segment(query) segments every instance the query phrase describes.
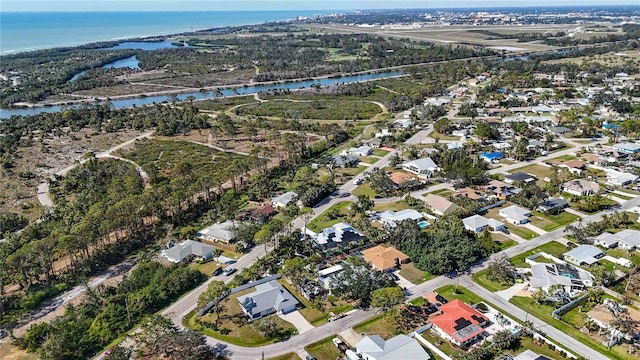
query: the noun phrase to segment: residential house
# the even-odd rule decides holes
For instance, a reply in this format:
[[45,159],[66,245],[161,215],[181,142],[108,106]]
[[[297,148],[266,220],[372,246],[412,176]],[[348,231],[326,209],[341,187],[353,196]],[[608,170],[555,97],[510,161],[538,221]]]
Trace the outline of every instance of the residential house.
[[419,159],[403,163],[402,165],[402,169],[409,172],[414,174],[421,178],[426,179],[431,178],[438,169],[436,163],[429,157]]
[[572,130],[566,127],[565,127],[559,126],[561,127],[551,127],[550,131],[555,134],[558,135],[564,135],[572,132]]
[[296,289],[300,292],[300,294],[308,300],[312,301],[317,298],[321,297],[327,294],[327,289],[318,281],[311,280],[304,278],[303,282],[295,284]]
[[196,235],[196,237],[202,239],[210,241],[220,242],[227,243],[232,243],[235,239],[235,234],[236,224],[232,221],[226,221],[222,223],[217,223],[199,231]]
[[213,256],[214,246],[191,240],[186,240],[186,241],[176,244],[168,249],[164,250],[162,253],[168,260],[174,263],[178,263],[190,260],[195,257],[196,258],[204,260],[210,260]]
[[[604,329],[611,329],[611,324],[614,319],[617,318],[619,313],[624,311],[634,322],[640,322],[640,311],[630,307],[625,306],[611,299],[605,299],[603,303],[597,306],[588,312],[587,316],[591,319],[600,327]],[[619,336],[629,340],[631,340],[639,335],[640,331],[637,329],[631,333],[621,333],[617,330],[611,330],[614,332],[614,336]]]
[[515,225],[519,225],[524,224],[528,222],[531,215],[530,210],[521,207],[516,205],[513,205],[506,208],[499,210],[499,215],[509,222]]
[[397,171],[392,173],[391,173],[389,177],[390,177],[391,181],[395,183],[396,185],[401,186],[405,185],[409,183],[417,181],[415,175],[405,174],[407,173]]
[[563,211],[566,207],[570,206],[566,200],[559,198],[549,198],[539,205],[538,204],[537,210],[544,213],[557,214]]
[[541,355],[540,355],[532,351],[527,349],[522,353],[514,357],[511,357],[511,355],[504,355],[509,357],[502,358],[502,357],[497,359],[500,360],[553,360],[545,356]]
[[499,221],[492,218],[488,218],[488,227],[494,231],[503,231],[506,229],[503,223]]
[[487,334],[484,328],[490,324],[489,319],[470,306],[458,299],[456,299],[443,305],[438,309],[443,313],[435,317],[432,320],[433,327],[442,337],[458,346],[464,347],[472,344],[484,338]]
[[501,159],[505,157],[503,152],[495,151],[497,152],[483,152],[480,154],[480,158],[489,163],[492,163],[497,162]]
[[568,169],[570,173],[578,175],[580,175],[586,168],[585,164],[582,161],[578,160],[571,160],[557,165],[559,167]]
[[275,208],[267,205],[268,206],[261,206],[256,208],[252,208],[248,210],[247,211],[247,217],[253,220],[258,221],[263,221],[272,217],[276,212]]
[[467,198],[471,200],[477,201],[481,201],[486,200],[487,196],[483,193],[479,191],[469,187],[465,187],[456,190],[456,195],[459,196]]
[[373,151],[371,147],[366,145],[361,145],[363,146],[357,147],[358,148],[353,147],[347,150],[347,154],[357,156],[367,156],[371,155]]
[[[381,148],[383,144],[383,139],[380,137],[376,137],[368,141],[366,141],[367,145],[368,145],[372,148],[377,149],[377,148]],[[376,135],[378,135],[377,133]]]
[[381,138],[387,136],[393,136],[393,134],[388,130],[390,129],[381,129],[381,131],[376,133],[375,136],[375,138]]
[[361,160],[357,157],[348,155],[339,154],[334,156],[333,155],[332,162],[333,164],[338,167],[342,168],[355,167],[360,161]]
[[436,195],[429,193],[425,198],[424,202],[429,209],[434,213],[441,216],[453,213],[461,207],[453,203],[442,196]]
[[617,247],[619,239],[618,236],[607,232],[606,232],[599,235],[595,238],[594,239],[594,244],[608,249]]
[[520,188],[507,183],[497,180],[491,180],[488,185],[484,186],[485,190],[491,193],[498,198],[503,200],[507,199],[511,196],[519,193],[523,190]]
[[290,191],[275,197],[272,199],[272,203],[274,207],[279,208],[284,208],[288,206],[298,195],[297,193]]
[[387,210],[377,214],[377,217],[380,223],[387,226],[394,226],[399,223],[405,220],[409,220],[418,221],[424,219],[423,215],[419,212],[413,209],[406,209],[398,211]]
[[257,291],[238,297],[238,300],[245,314],[249,317],[249,321],[253,321],[277,312],[279,313],[286,314],[296,310],[296,308],[299,303],[297,299],[292,295],[275,279],[266,283],[260,284],[255,287]]
[[640,230],[626,229],[622,231],[615,234],[618,239],[618,247],[626,250],[635,249],[640,251]]
[[640,152],[640,144],[634,143],[621,143],[613,145],[613,148],[624,153],[629,154],[635,154],[639,152]]
[[484,231],[484,230],[488,228],[488,221],[485,217],[478,215],[473,215],[462,220],[464,227],[468,230],[476,233],[480,233]]
[[600,191],[600,186],[596,183],[592,182],[582,179],[575,179],[569,181],[562,184],[562,191],[566,192],[573,195],[580,196],[586,196],[595,194]]
[[432,358],[415,339],[403,334],[400,334],[386,341],[378,335],[370,335],[366,336],[356,344],[355,349],[362,360],[395,360],[399,359],[408,360],[428,360]]
[[399,268],[400,264],[409,263],[409,257],[405,254],[393,247],[386,247],[379,245],[362,251],[361,252],[365,261],[367,261],[374,268],[381,271],[387,271]]
[[580,266],[584,265],[589,266],[595,263],[604,256],[603,252],[595,246],[582,244],[575,248],[563,254],[564,260],[573,264]]
[[613,170],[609,170],[607,173],[607,179],[608,177],[607,183],[611,185],[622,187],[633,184],[638,180],[639,176],[629,173],[621,172]]
[[332,283],[334,280],[336,275],[344,270],[342,265],[335,265],[318,271],[318,281],[325,289],[329,289],[333,288]]
[[509,184],[512,184],[516,182],[522,182],[527,183],[534,182],[538,179],[536,177],[530,174],[525,173],[521,172],[520,172],[515,173],[510,175],[506,175],[504,181]]
[[447,150],[451,150],[462,149],[465,147],[465,143],[461,141],[459,142],[451,142],[446,144],[447,148]]
[[323,249],[348,246],[350,244],[367,240],[365,236],[349,224],[342,222],[324,229],[318,234],[314,236],[314,241],[319,247]]
[[539,263],[531,265],[530,287],[536,289],[540,289],[546,292],[550,290],[552,286],[558,285],[562,287],[565,292],[571,296],[575,296],[589,287],[593,286],[594,277],[588,272],[569,264],[550,263]]

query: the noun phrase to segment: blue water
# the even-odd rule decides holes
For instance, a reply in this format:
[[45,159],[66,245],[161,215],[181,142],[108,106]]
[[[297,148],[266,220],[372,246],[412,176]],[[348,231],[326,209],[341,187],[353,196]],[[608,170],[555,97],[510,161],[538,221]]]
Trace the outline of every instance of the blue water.
[[139,65],[140,61],[137,59],[135,55],[128,58],[117,60],[111,63],[110,63],[103,66],[101,67],[107,69],[116,68],[123,68],[140,69]]
[[423,220],[423,221],[418,222],[418,226],[422,229],[423,229],[429,226],[430,225],[429,222]]
[[125,50],[123,49],[143,50],[147,51],[151,50],[155,50],[172,48],[187,47],[192,47],[186,44],[183,46],[179,46],[173,45],[172,41],[147,42],[135,41],[126,41],[114,46],[106,48],[104,49],[111,50]]
[[325,14],[333,11],[305,10],[287,10],[285,11],[211,11],[189,12],[34,12],[30,13],[12,12],[0,12],[0,54],[5,54],[23,51],[66,46],[72,46],[95,42],[158,35],[163,35],[233,25],[256,24],[272,21],[293,19],[299,16],[312,16],[316,14]]
[[[356,75],[334,78],[325,78],[317,80],[307,80],[283,83],[252,86],[247,86],[236,88],[237,94],[242,95],[251,94],[276,89],[288,89],[293,90],[303,88],[308,88],[314,85],[328,86],[343,83],[350,83],[392,77],[403,75],[402,72],[397,71],[395,72],[388,72]],[[136,106],[151,105],[155,103],[170,101],[170,97],[165,95],[134,98],[116,100],[112,100],[111,103],[114,108],[119,108]],[[44,112],[50,113],[59,111],[70,106],[50,106],[52,107],[16,109],[0,109],[0,119],[8,118],[13,115],[32,115]],[[178,100],[183,101],[188,96],[192,96],[198,99],[203,99],[204,95],[196,91],[192,93],[184,93],[178,95]],[[222,92],[223,96],[232,96],[236,94],[233,90],[225,89]],[[211,98],[210,94],[207,98]],[[96,104],[101,102],[93,102]]]

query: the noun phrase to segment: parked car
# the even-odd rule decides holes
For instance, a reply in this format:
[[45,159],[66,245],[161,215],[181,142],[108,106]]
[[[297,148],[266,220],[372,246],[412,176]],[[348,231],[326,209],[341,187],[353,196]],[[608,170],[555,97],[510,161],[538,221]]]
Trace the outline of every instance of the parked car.
[[577,244],[573,243],[575,242],[568,241],[567,244],[568,247],[572,248],[577,247]]
[[341,340],[338,338],[333,338],[332,341],[335,346],[342,352],[345,352],[347,349],[348,351],[348,346]]
[[217,276],[223,273],[223,268],[221,267],[219,267],[212,272],[212,276]]
[[305,359],[308,360],[317,360],[314,356],[310,355],[307,355]]
[[362,184],[364,181],[364,179],[362,178],[356,178],[353,182],[353,184],[358,185]]
[[236,270],[234,267],[228,267],[223,270],[223,274],[226,276],[233,274]]

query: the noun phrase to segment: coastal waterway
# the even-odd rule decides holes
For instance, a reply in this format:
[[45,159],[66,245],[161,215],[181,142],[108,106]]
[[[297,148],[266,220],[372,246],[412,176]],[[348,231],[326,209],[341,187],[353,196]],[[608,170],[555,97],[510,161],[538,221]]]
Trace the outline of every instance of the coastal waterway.
[[[313,86],[326,86],[367,81],[401,76],[405,74],[400,71],[389,71],[385,72],[360,74],[340,77],[326,77],[317,79],[272,83],[256,85],[247,85],[231,89],[221,89],[222,95],[226,97],[237,95],[247,95],[272,90],[295,90],[303,88],[309,88]],[[51,113],[60,111],[75,106],[81,106],[81,104],[75,104],[73,105],[58,105],[54,106],[10,109],[0,109],[0,119],[6,119],[15,115],[34,115],[43,112]],[[168,96],[166,94],[134,98],[116,99],[109,101],[114,108],[124,108],[128,107],[150,105],[170,101]],[[191,96],[197,99],[209,98],[213,95],[206,95],[197,91],[192,92],[177,94],[177,100],[182,101]],[[105,101],[95,101],[90,104],[103,104]]]

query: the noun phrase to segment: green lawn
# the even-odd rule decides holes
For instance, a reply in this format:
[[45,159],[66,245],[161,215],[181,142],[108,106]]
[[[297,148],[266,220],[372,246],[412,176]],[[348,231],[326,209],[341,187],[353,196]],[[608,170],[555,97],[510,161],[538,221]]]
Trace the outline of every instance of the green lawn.
[[531,250],[516,256],[511,259],[514,266],[519,267],[529,267],[529,265],[524,262],[524,259],[539,252],[544,252],[559,258],[561,258],[562,254],[569,250],[566,246],[556,241],[553,241],[537,247]]
[[[347,201],[343,201],[336,204],[331,207],[307,224],[307,228],[315,232],[318,232],[325,228],[329,227],[335,224],[346,220],[346,216],[348,212],[348,208],[355,203]],[[333,219],[329,219],[328,215],[333,212],[334,209],[339,211],[340,217]]]
[[343,354],[338,350],[338,348],[333,344],[332,340],[335,336],[335,334],[316,342],[308,345],[304,347],[307,352],[319,360],[334,360]]
[[458,136],[450,136],[452,135],[438,133],[438,132],[434,130],[428,134],[427,133],[427,137],[434,138],[438,138],[441,140],[460,140],[460,137]]
[[628,200],[626,201],[633,199],[633,197],[619,194],[617,193],[611,193],[610,196],[624,200]]
[[504,223],[505,227],[512,233],[526,240],[530,240],[540,235],[536,233],[537,232],[532,231],[525,227],[521,226],[513,225],[508,223]]
[[[636,359],[638,358],[619,351],[615,351],[616,348],[620,348],[620,346],[613,347],[614,351],[607,350],[607,347],[601,344],[567,322],[553,318],[550,314],[554,309],[552,306],[538,304],[533,298],[526,297],[522,297],[514,296],[509,301],[524,310],[539,318],[563,332],[573,337],[582,343],[596,350],[606,356],[607,358],[615,360],[627,360]],[[570,316],[567,320],[571,320]]]
[[463,287],[458,287],[458,291],[456,291],[456,285],[446,285],[435,290],[438,294],[442,296],[449,301],[456,299],[459,299],[467,304],[472,305],[477,303],[484,302],[490,305],[490,304],[469,290]]
[[473,280],[480,285],[493,292],[495,292],[509,288],[512,285],[496,282],[491,280],[487,278],[488,268],[473,275]]
[[532,224],[546,231],[552,231],[556,229],[574,222],[578,219],[578,216],[564,211],[556,215],[552,215],[546,214],[536,211],[532,211],[532,215],[530,219]]
[[388,152],[390,151],[378,149],[374,149],[373,151],[373,155],[383,157],[390,153]]
[[275,100],[266,102],[246,105],[237,109],[236,113],[241,115],[270,116],[282,118],[289,118],[291,112],[297,112],[302,119],[335,120],[360,120],[369,119],[382,112],[379,106],[372,103],[360,101],[330,100],[316,102],[312,104],[307,102],[302,102],[280,101]]
[[379,194],[373,190],[369,185],[369,184],[365,182],[357,187],[352,191],[352,194],[356,196],[365,195],[369,196],[371,198]]
[[220,267],[224,267],[225,266],[215,261],[209,261],[209,262],[201,264],[202,263],[192,263],[188,265],[190,267],[199,271],[203,274],[208,277],[212,276],[213,271]]
[[[254,287],[231,295],[226,302],[224,310],[220,315],[219,330],[216,330],[212,327],[215,320],[215,314],[209,313],[199,318],[206,323],[197,323],[197,315],[194,310],[183,318],[183,325],[212,337],[235,345],[247,347],[256,347],[280,341],[282,337],[269,338],[262,336],[256,328],[259,320],[249,323],[246,318],[237,299],[240,296],[255,291]],[[283,337],[285,332],[292,334],[297,334],[296,328],[291,324],[274,315],[269,318],[272,319],[284,330]],[[223,328],[226,333],[223,333]]]
[[427,272],[422,271],[415,267],[414,263],[402,264],[399,273],[402,277],[414,284],[418,284],[431,279],[435,277]]
[[310,323],[314,326],[318,326],[322,325],[326,323],[329,316],[328,313],[324,313],[316,309],[312,306],[311,302],[301,295],[298,292],[292,285],[285,281],[281,279],[279,282],[293,295],[294,295],[299,302],[305,306],[299,310],[300,314]]
[[552,350],[547,346],[541,344],[536,341],[535,344],[533,339],[528,337],[520,337],[520,347],[516,349],[512,353],[512,355],[516,355],[521,353],[527,350],[531,350],[540,355],[546,356],[551,359],[558,359],[556,360],[565,359],[560,354]]
[[[439,195],[446,198],[454,193],[452,190],[448,189],[442,189],[438,190],[431,192],[431,194],[438,195]],[[426,196],[427,194],[423,195]]]
[[301,358],[295,353],[288,353],[280,356],[269,358],[267,359],[270,360],[301,360]]
[[577,158],[576,156],[568,155],[563,155],[547,160],[550,162],[565,162],[573,160],[576,160]]
[[369,335],[379,335],[386,340],[398,334],[399,333],[395,330],[396,326],[393,322],[387,321],[391,315],[381,314],[354,326],[353,325],[353,330],[357,333],[363,333]]
[[342,169],[343,168],[336,169],[336,173],[340,173],[346,176],[350,176],[353,177],[359,174],[366,169],[367,169],[367,166],[361,165],[359,166],[350,168],[346,168]]
[[376,203],[373,208],[374,210],[379,212],[388,210],[397,211],[410,208],[410,207],[405,200],[399,200],[401,201],[394,202]]
[[359,156],[359,160],[364,163],[371,164],[373,164],[380,160],[379,159],[374,157],[365,156],[361,156],[360,158]]
[[550,176],[554,172],[553,168],[535,164],[531,164],[526,166],[509,171],[513,174],[519,172],[531,174],[535,176],[539,179],[543,179]]

